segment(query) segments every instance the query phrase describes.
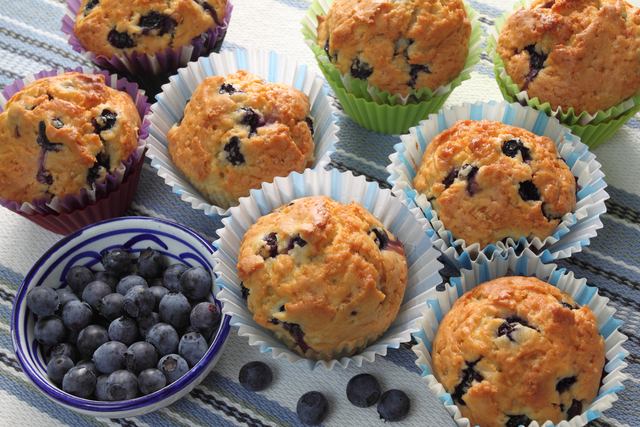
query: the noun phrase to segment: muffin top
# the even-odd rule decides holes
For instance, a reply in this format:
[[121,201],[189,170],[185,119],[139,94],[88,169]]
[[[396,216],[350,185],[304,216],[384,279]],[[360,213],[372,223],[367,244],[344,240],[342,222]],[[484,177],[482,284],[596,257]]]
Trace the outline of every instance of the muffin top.
[[95,181],[100,183],[137,149],[141,119],[133,101],[127,93],[105,86],[103,75],[87,75],[73,72],[37,80],[25,86],[8,101],[4,111],[0,116],[0,197],[10,201],[31,203],[35,199],[59,197],[62,201],[66,195],[80,195],[81,188],[90,189]]
[[510,238],[516,242],[522,237],[543,240],[552,234],[564,215],[573,211],[576,201],[576,181],[569,168],[560,156],[552,139],[534,134],[527,130],[487,120],[477,121],[467,120],[456,122],[448,129],[436,136],[427,147],[413,184],[418,193],[426,195],[446,229],[450,231],[454,239],[464,239],[467,246],[476,243],[483,247]]
[[168,133],[169,153],[178,168],[210,202],[223,208],[236,205],[239,197],[248,196],[251,189],[258,189],[263,182],[272,182],[276,176],[287,176],[291,171],[301,172],[313,162],[314,143],[312,135],[313,125],[308,97],[301,91],[283,84],[265,82],[260,77],[242,70],[233,74],[206,78],[196,89],[185,108],[183,119],[172,127]]
[[514,276],[496,279],[479,285],[461,297],[443,319],[436,334],[431,352],[434,375],[450,395],[464,417],[469,418],[471,425],[484,427],[529,425],[534,420],[541,424],[550,419],[554,424],[581,414],[597,395],[605,361],[605,342],[598,330],[597,318],[587,305],[581,307],[567,294],[536,278]]
[[426,87],[434,90],[454,80],[463,69],[469,50],[469,41],[471,33],[471,24],[462,0],[406,0],[402,1],[380,0],[335,0],[326,16],[318,16],[318,45],[324,48],[330,60],[343,75],[349,73],[353,77],[367,81],[381,90],[406,96],[412,91]]
[[529,8],[519,7],[508,17],[499,35],[497,52],[505,63],[506,71],[521,91],[526,91],[530,98],[538,98],[541,103],[548,102],[554,110],[560,107],[565,112],[572,107],[577,115],[585,111],[593,115],[599,110],[606,110],[628,98],[640,94],[640,10],[621,0],[534,0]]
[[191,41],[207,30],[222,25],[226,10],[227,0],[82,0],[75,22],[74,33],[85,49],[96,55],[111,58],[114,54],[121,55],[125,52],[131,54],[135,51],[139,54],[151,54],[169,49],[176,51],[183,46],[189,45]]
[[403,299],[407,278],[407,267],[403,246],[377,219],[362,206],[355,202],[345,205],[323,196],[295,200],[260,218],[245,234],[239,252],[238,273],[249,308],[258,324],[272,331],[277,338],[302,355],[315,359],[325,359],[349,356],[367,346],[387,329],[396,316]]

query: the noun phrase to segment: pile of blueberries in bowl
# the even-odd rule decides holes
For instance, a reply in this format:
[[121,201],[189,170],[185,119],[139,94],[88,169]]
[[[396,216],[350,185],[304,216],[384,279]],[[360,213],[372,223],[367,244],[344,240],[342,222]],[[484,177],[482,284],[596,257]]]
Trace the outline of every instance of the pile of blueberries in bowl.
[[17,294],[12,315],[12,339],[18,361],[29,378],[47,397],[68,408],[87,415],[112,418],[142,415],[173,403],[198,385],[218,361],[230,329],[228,316],[221,316],[221,306],[212,293],[212,254],[214,249],[208,242],[187,228],[165,220],[142,217],[129,217],[104,221],[87,227],[69,235],[52,247],[30,270]]

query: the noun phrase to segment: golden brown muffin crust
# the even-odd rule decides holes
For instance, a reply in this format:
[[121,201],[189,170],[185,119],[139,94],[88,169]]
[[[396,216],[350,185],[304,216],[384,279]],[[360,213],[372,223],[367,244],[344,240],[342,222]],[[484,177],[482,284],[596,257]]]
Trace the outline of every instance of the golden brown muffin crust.
[[505,426],[509,421],[514,425],[516,420],[525,425],[534,420],[541,424],[548,420],[556,423],[582,413],[597,395],[605,360],[605,340],[599,333],[596,317],[586,305],[581,307],[573,301],[569,295],[536,278],[514,276],[496,279],[479,285],[461,297],[443,319],[433,342],[432,355],[434,374],[436,378],[452,396],[463,416],[469,418],[471,424],[483,427]]
[[576,182],[569,168],[560,157],[553,141],[548,138],[535,135],[527,130],[487,120],[477,121],[468,120],[455,122],[451,127],[435,137],[427,147],[413,184],[418,193],[426,195],[447,230],[451,232],[454,239],[464,239],[467,246],[478,242],[483,247],[511,237],[516,243],[520,237],[544,239],[553,233],[562,216],[574,210],[576,198]]
[[529,8],[519,7],[508,17],[499,35],[497,52],[505,63],[506,71],[520,90],[526,90],[530,99],[537,97],[541,103],[549,102],[553,110],[560,107],[565,111],[572,107],[577,115],[584,111],[594,114],[599,110],[606,110],[628,98],[640,94],[640,10],[621,0],[535,0]]
[[407,278],[407,267],[402,244],[372,215],[363,207],[355,202],[345,205],[322,196],[295,200],[260,218],[245,234],[239,251],[238,274],[248,292],[248,307],[258,324],[270,330],[289,347],[310,358],[326,358],[336,351],[350,350],[340,356],[348,356],[362,349],[385,331],[395,318],[403,299]]
[[67,73],[56,76],[40,79],[25,86],[8,101],[4,111],[0,116],[0,198],[21,203],[45,197],[63,199],[67,195],[79,195],[82,188],[90,189],[94,182],[104,182],[105,177],[130,156],[137,147],[141,120],[133,100],[127,93],[110,88],[104,84],[104,76],[75,73]]

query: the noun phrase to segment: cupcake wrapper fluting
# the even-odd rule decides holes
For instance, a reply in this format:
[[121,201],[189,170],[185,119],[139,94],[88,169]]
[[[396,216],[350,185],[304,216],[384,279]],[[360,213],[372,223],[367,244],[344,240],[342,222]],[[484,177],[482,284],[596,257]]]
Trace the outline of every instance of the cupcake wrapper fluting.
[[[567,422],[563,421],[561,425],[580,427],[597,418],[617,400],[616,393],[624,389],[623,381],[628,378],[622,371],[627,365],[623,360],[629,353],[621,345],[628,338],[617,330],[624,324],[612,316],[616,310],[607,305],[608,299],[598,295],[598,289],[587,285],[585,279],[575,279],[572,272],[557,268],[556,264],[543,264],[528,248],[520,255],[516,255],[514,250],[510,249],[507,257],[476,264],[470,269],[461,270],[461,277],[451,279],[451,285],[445,285],[445,290],[434,293],[436,298],[427,302],[428,307],[422,312],[423,318],[418,321],[421,330],[413,335],[418,344],[412,348],[418,357],[416,363],[422,370],[422,376],[427,382],[429,387],[439,398],[459,426],[464,427],[472,427],[468,419],[463,417],[449,394],[433,375],[431,352],[432,342],[443,318],[457,300],[468,291],[484,282],[498,278],[512,275],[533,276],[554,286],[567,293],[580,305],[588,305],[597,318],[599,329],[605,340],[606,358],[609,362],[605,366],[606,375],[595,399],[580,415]],[[554,425],[550,420],[541,425],[547,427]],[[531,422],[530,427],[538,426],[538,422]]]
[[329,164],[331,155],[335,152],[338,132],[337,119],[332,101],[324,87],[324,80],[294,59],[266,50],[240,50],[228,51],[200,58],[197,62],[193,62],[173,76],[157,97],[158,102],[151,107],[147,157],[152,159],[151,165],[158,170],[158,174],[172,190],[196,210],[203,210],[206,215],[220,218],[228,215],[228,210],[216,206],[210,202],[195,189],[174,163],[168,152],[167,134],[171,127],[181,119],[187,101],[200,83],[207,77],[219,75],[225,76],[238,70],[242,69],[260,76],[270,82],[277,82],[286,84],[304,92],[310,99],[310,113],[314,120],[314,144],[315,142],[313,169],[322,169]]
[[[599,216],[606,211],[605,201],[610,197],[605,190],[604,176],[595,157],[581,141],[555,119],[549,117],[543,112],[527,107],[502,101],[498,103],[492,102],[465,103],[432,115],[418,126],[410,129],[410,133],[401,137],[401,142],[395,145],[396,152],[390,155],[391,163],[387,168],[390,174],[388,181],[393,187],[394,194],[409,203],[419,206],[430,221],[425,230],[433,243],[441,251],[448,262],[456,268],[471,268],[472,263],[505,255],[510,247],[530,248],[544,262],[567,257],[589,243],[589,239],[596,236],[602,225]],[[462,239],[454,240],[451,234],[444,226],[425,195],[418,194],[413,187],[413,182],[427,146],[435,136],[447,129],[457,120],[476,120],[487,119],[526,129],[535,134],[548,137],[555,142],[560,154],[567,164],[581,189],[577,194],[574,212],[565,215],[553,234],[542,241],[536,238],[529,242],[524,236],[517,241],[508,238],[507,243],[499,242],[481,249],[479,244],[467,246]]]
[[[411,333],[417,331],[416,321],[436,286],[442,281],[439,272],[442,265],[437,260],[439,254],[421,230],[426,220],[418,208],[408,209],[388,190],[380,189],[377,183],[369,183],[361,176],[356,178],[351,172],[341,173],[335,169],[331,171],[319,170],[306,170],[303,174],[293,173],[285,178],[276,178],[272,184],[263,184],[262,190],[252,190],[250,197],[240,198],[240,205],[229,210],[231,216],[222,220],[224,227],[218,231],[219,239],[213,243],[217,250],[213,257],[217,262],[214,271],[217,277],[215,284],[220,290],[215,296],[223,302],[223,313],[232,315],[231,325],[239,328],[239,335],[249,337],[249,345],[260,345],[260,352],[270,352],[274,358],[286,358],[289,363],[305,363],[311,370],[321,365],[328,370],[337,364],[346,367],[351,362],[360,367],[364,360],[372,362],[376,355],[386,355],[388,347],[398,348],[401,343],[410,341]],[[404,298],[396,318],[385,333],[361,352],[350,357],[340,357],[340,351],[349,349],[339,349],[332,355],[335,359],[317,361],[305,358],[292,351],[274,337],[271,332],[256,323],[243,298],[236,268],[241,241],[245,233],[259,218],[279,206],[295,199],[323,195],[345,204],[355,201],[361,204],[382,222],[387,229],[403,243],[407,259],[408,277]]]

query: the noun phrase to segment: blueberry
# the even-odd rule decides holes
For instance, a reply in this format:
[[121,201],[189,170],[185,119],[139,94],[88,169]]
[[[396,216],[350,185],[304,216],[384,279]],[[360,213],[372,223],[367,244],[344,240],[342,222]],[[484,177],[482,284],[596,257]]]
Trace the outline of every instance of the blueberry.
[[229,154],[225,159],[233,165],[236,166],[246,163],[244,157],[240,150],[240,140],[238,136],[233,136],[225,145],[223,150]]
[[138,385],[137,376],[132,372],[125,370],[117,370],[110,374],[106,381],[106,393],[108,398],[112,401],[120,401],[133,399],[138,396]]
[[85,367],[92,372],[93,372],[97,379],[101,374],[98,370],[95,364],[92,360],[84,359],[76,363],[75,367],[83,366]]
[[314,130],[313,126],[314,120],[311,116],[308,116],[304,119],[306,123],[307,124],[311,135],[313,136],[314,132]]
[[570,377],[566,377],[562,379],[557,383],[556,388],[557,392],[561,394],[562,393],[569,390],[577,381],[577,376],[572,376]]
[[180,278],[184,272],[192,267],[182,264],[173,264],[168,267],[165,271],[163,276],[164,280],[164,286],[172,292],[180,292]]
[[64,342],[68,343],[74,346],[77,346],[77,342],[80,332],[78,331],[69,330],[67,334],[67,336]]
[[530,419],[525,415],[507,415],[508,419],[509,418],[505,425],[507,427],[516,427],[523,426],[527,427],[533,421]]
[[244,113],[240,122],[241,124],[248,125],[250,129],[249,133],[249,137],[257,132],[257,128],[260,127],[265,126],[266,120],[258,113],[254,110],[250,108],[242,108]]
[[271,368],[265,363],[258,361],[253,361],[243,365],[239,373],[239,382],[246,390],[253,391],[261,391],[267,388],[271,383],[273,379],[273,374]]
[[278,244],[277,235],[274,231],[264,238],[265,243],[266,241],[266,246],[261,249],[259,254],[265,259],[276,257],[278,254]]
[[66,329],[63,320],[56,316],[48,316],[40,318],[35,324],[34,331],[35,338],[42,345],[54,346],[62,342],[66,335]]
[[147,286],[138,285],[131,288],[124,297],[123,305],[126,313],[130,316],[135,317],[147,315],[153,311],[155,304],[155,297],[151,291]]
[[121,316],[125,314],[123,305],[124,301],[124,295],[117,293],[112,293],[102,298],[99,305],[98,310],[100,314],[108,320],[112,321]]
[[549,55],[541,52],[537,52],[534,43],[525,47],[525,49],[529,54],[530,71],[525,78],[525,81],[523,85],[523,90],[526,90],[528,86],[538,74],[544,67],[544,63]]
[[141,252],[137,263],[138,270],[141,276],[148,280],[161,277],[165,269],[165,264],[163,255],[159,252],[149,247]]
[[444,186],[445,184],[445,189],[449,188],[454,182],[456,178],[458,175],[460,169],[458,168],[453,168],[445,178],[443,181]]
[[377,402],[381,394],[380,384],[376,378],[370,374],[362,373],[351,378],[347,385],[346,392],[348,400],[354,405],[361,408],[369,407]]
[[108,284],[112,290],[112,292],[116,292],[116,288],[119,281],[119,279],[112,275],[104,271],[102,271],[95,273],[95,274],[92,281],[98,281],[98,280]]
[[138,25],[144,29],[142,33],[144,35],[148,35],[151,30],[158,30],[158,35],[161,36],[167,33],[169,33],[178,25],[177,21],[170,16],[161,14],[157,12],[153,11],[146,15],[142,16],[139,21]]
[[513,315],[506,318],[504,323],[501,324],[498,329],[498,336],[507,335],[510,341],[515,342],[515,340],[511,334],[518,329],[515,325],[521,325],[524,327],[533,328],[523,319],[515,315]]
[[122,49],[131,48],[137,45],[131,38],[127,32],[119,32],[113,28],[108,34],[107,37],[108,42],[114,47],[118,49]]
[[111,341],[118,341],[128,346],[136,342],[139,336],[136,322],[132,319],[126,316],[122,316],[112,321],[108,328],[109,337]]
[[479,170],[479,168],[475,166],[469,164],[465,164],[461,169],[458,174],[458,178],[467,180],[466,195],[473,196],[477,192],[478,186],[476,179],[476,175]]
[[57,355],[50,360],[47,365],[47,377],[57,385],[61,385],[65,375],[70,369],[74,367],[74,362],[68,357],[64,355]]
[[189,367],[187,363],[184,358],[177,354],[167,354],[160,359],[157,365],[157,369],[161,371],[165,376],[167,380],[167,384],[170,384],[176,381],[189,371]]
[[30,290],[27,295],[27,306],[33,313],[40,317],[53,315],[55,311],[59,309],[59,297],[55,290],[46,286],[39,286]]
[[90,305],[88,303],[80,301],[71,301],[67,303],[62,311],[62,319],[65,326],[70,329],[76,331],[81,331],[85,328],[90,325],[93,317],[93,312]]
[[155,325],[161,322],[161,318],[157,312],[153,312],[145,316],[140,316],[136,319],[138,323],[138,327],[140,334],[142,338],[146,338],[147,332]]
[[86,182],[90,185],[97,181],[100,177],[109,172],[111,168],[110,157],[108,154],[101,152],[96,155],[96,160],[92,166],[87,173]]
[[98,401],[110,401],[110,400],[107,394],[106,385],[106,381],[110,375],[104,374],[99,376],[98,375],[95,388],[94,393]]
[[70,268],[66,275],[66,280],[68,287],[72,289],[76,294],[81,294],[84,289],[93,279],[93,273],[87,267],[78,265]]
[[371,231],[372,231],[375,236],[374,241],[380,250],[384,250],[385,249],[387,245],[389,240],[388,235],[384,229],[373,228]]
[[567,413],[567,420],[570,420],[576,416],[582,414],[582,402],[579,400],[573,399],[572,404],[568,410]]
[[205,298],[211,291],[213,281],[212,283],[211,273],[207,270],[200,266],[196,266],[184,272],[180,279],[180,291],[188,300],[199,300]]
[[561,302],[561,305],[565,308],[572,310],[576,310],[578,308],[566,302]]
[[365,62],[361,62],[357,57],[353,62],[350,68],[350,72],[352,77],[358,79],[365,80],[373,73],[373,69],[370,65]]
[[380,418],[386,421],[399,421],[405,418],[410,410],[410,401],[407,395],[402,390],[392,389],[387,391],[383,394],[380,397],[377,408]]
[[80,353],[74,345],[67,343],[60,343],[53,349],[51,353],[52,357],[59,356],[66,356],[71,359],[74,363],[80,359]]
[[127,350],[127,346],[121,342],[117,341],[110,341],[103,344],[94,352],[93,361],[96,365],[96,368],[102,373],[109,374],[117,370],[123,369],[124,365],[124,355]]
[[80,332],[77,342],[77,347],[83,358],[89,359],[93,357],[95,350],[103,344],[109,341],[107,329],[101,326],[95,325],[89,325]]
[[157,311],[159,310],[159,306],[160,302],[164,296],[170,292],[166,287],[162,286],[151,286],[150,289],[155,299],[154,310]]
[[62,314],[61,313],[67,303],[74,300],[79,301],[78,297],[70,288],[66,287],[55,290],[58,297],[59,305],[58,309],[58,313]]
[[519,193],[520,197],[525,201],[529,201],[531,200],[535,201],[540,200],[540,196],[539,192],[537,188],[533,182],[529,180],[530,181],[526,181],[520,182]]
[[148,286],[147,281],[143,277],[135,275],[128,275],[119,280],[116,291],[123,296],[126,295],[129,290],[135,286]]
[[410,64],[410,73],[409,71],[410,79],[407,85],[412,88],[415,88],[416,81],[420,72],[426,73],[427,74],[431,74],[431,72],[428,66],[420,64]]
[[92,122],[95,132],[98,133],[112,129],[115,125],[117,118],[118,114],[108,109],[103,109],[99,116],[92,119]]
[[181,328],[189,324],[189,319],[191,310],[191,306],[187,298],[181,293],[171,292],[164,296],[159,305],[159,314],[162,321],[171,325],[175,328]]
[[191,310],[190,317],[190,324],[196,329],[205,335],[214,329],[219,325],[221,318],[221,314],[216,305],[209,302],[200,302]]
[[44,121],[39,121],[39,131],[36,139],[38,144],[42,147],[43,151],[49,151],[58,152],[63,144],[59,143],[53,143],[49,141],[46,135],[46,125]]
[[178,349],[179,339],[178,333],[176,331],[172,326],[166,323],[159,323],[151,327],[151,328],[147,333],[145,340],[153,345],[156,349],[160,357],[172,353],[176,353]]
[[532,160],[530,155],[530,151],[528,147],[524,146],[520,138],[512,138],[512,139],[505,141],[502,146],[502,151],[507,157],[515,158],[520,151],[522,160],[524,162]]
[[302,423],[310,425],[317,425],[323,422],[326,417],[327,417],[329,409],[329,404],[325,396],[321,393],[317,391],[311,391],[302,395],[298,401],[296,409],[298,417]]
[[59,129],[61,129],[64,125],[64,124],[61,119],[56,117],[51,119],[51,124],[54,128]]
[[236,88],[231,84],[225,83],[223,83],[220,88],[219,91],[220,95],[225,93],[231,95],[235,93],[242,93],[242,91]]
[[106,272],[118,278],[120,278],[128,274],[131,268],[131,261],[128,252],[123,249],[116,248],[105,251],[102,255],[102,264]]
[[287,246],[286,250],[285,248],[285,253],[287,253],[295,248],[295,246],[302,247],[303,247],[308,243],[298,235],[297,236],[292,238]]
[[283,329],[289,333],[293,339],[294,343],[299,346],[303,353],[306,353],[310,347],[306,343],[304,339],[305,335],[301,328],[299,324],[286,322],[283,322]]
[[472,385],[474,381],[480,382],[484,380],[483,376],[479,373],[475,371],[474,367],[481,359],[477,359],[476,361],[472,362],[467,362],[467,367],[461,373],[461,382],[455,387],[454,392],[451,396],[455,403],[465,406],[467,406],[462,397],[468,390]]
[[97,311],[102,298],[112,293],[111,287],[107,284],[101,281],[93,281],[87,285],[82,293],[82,300],[90,305],[92,309]]
[[138,377],[138,383],[140,391],[143,395],[147,395],[155,392],[162,389],[166,386],[166,378],[160,370],[154,368],[152,369],[147,369],[141,372]]
[[95,374],[85,366],[75,366],[68,371],[64,376],[62,382],[62,390],[68,393],[81,398],[88,398],[94,391],[97,379]]
[[188,332],[183,335],[179,343],[178,352],[187,362],[190,368],[196,365],[203,357],[209,348],[207,341],[199,332]]
[[96,6],[99,4],[99,0],[89,0],[86,5],[85,8],[85,13],[90,11]]
[[247,300],[250,294],[250,290],[244,286],[244,285],[242,281],[240,285],[241,287],[241,292],[243,299]]
[[124,355],[124,364],[128,370],[138,374],[146,369],[155,368],[158,361],[158,355],[154,346],[147,342],[143,341],[139,341],[130,345]]

